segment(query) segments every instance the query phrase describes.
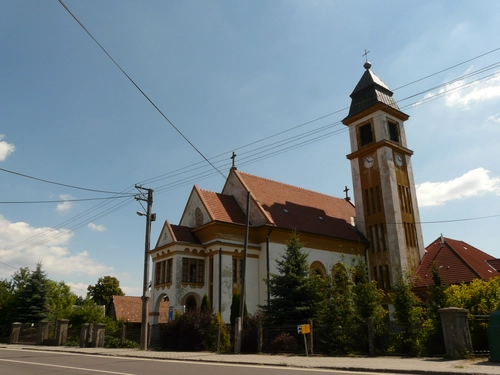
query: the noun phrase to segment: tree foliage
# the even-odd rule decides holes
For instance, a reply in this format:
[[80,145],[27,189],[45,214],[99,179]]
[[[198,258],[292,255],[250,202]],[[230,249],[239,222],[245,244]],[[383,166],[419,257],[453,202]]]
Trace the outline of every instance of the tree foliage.
[[[231,326],[235,325],[236,318],[240,316],[240,310],[241,298],[239,293],[234,293],[232,297],[232,300],[230,308],[230,322]],[[248,316],[248,312],[246,302],[245,300],[244,307],[243,316],[246,317]]]
[[332,268],[332,274],[327,276],[324,282],[323,291],[324,300],[321,302],[320,309],[319,321],[325,328],[325,342],[327,342],[329,351],[333,353],[344,353],[349,351],[349,343],[354,321],[353,317],[352,292],[352,281],[349,276],[345,267],[342,263],[339,263]]
[[386,313],[382,306],[382,302],[384,295],[384,291],[378,288],[376,282],[369,279],[369,276],[366,263],[363,258],[358,257],[353,260],[353,264],[350,268],[350,272],[355,281],[355,282],[352,288],[353,296],[354,317],[360,322],[366,322],[368,318],[372,318],[376,324],[381,322]]
[[48,301],[49,311],[48,316],[49,320],[55,321],[59,319],[68,319],[71,315],[73,306],[75,305],[78,298],[76,294],[72,292],[70,287],[63,281],[59,282],[56,282],[52,280],[48,280],[47,284],[48,290]]
[[427,331],[422,329],[422,325],[424,322],[425,312],[420,300],[413,291],[414,286],[408,276],[401,275],[398,279],[395,286],[396,292],[391,295],[395,310],[394,316],[395,322],[399,324],[402,330],[398,337],[398,344],[399,348],[403,353],[416,355],[420,355],[424,354],[425,346],[424,344]]
[[450,306],[468,309],[470,314],[475,315],[489,315],[496,310],[500,303],[500,277],[496,277],[486,281],[477,278],[468,284],[451,285],[446,289],[447,304]]
[[298,234],[295,231],[288,242],[284,253],[281,259],[277,261],[277,269],[278,273],[269,275],[267,282],[271,297],[267,305],[261,306],[265,316],[268,321],[276,325],[287,324],[295,324],[302,323],[316,316],[320,299],[319,291],[316,278],[310,276],[310,271],[307,259],[308,255],[303,249],[303,245],[300,241]]
[[114,277],[110,276],[105,276],[98,279],[97,283],[94,285],[89,285],[87,289],[88,290],[87,297],[91,298],[96,304],[100,305],[104,305],[107,309],[111,303],[113,295],[124,296],[124,292],[121,290],[118,279]]

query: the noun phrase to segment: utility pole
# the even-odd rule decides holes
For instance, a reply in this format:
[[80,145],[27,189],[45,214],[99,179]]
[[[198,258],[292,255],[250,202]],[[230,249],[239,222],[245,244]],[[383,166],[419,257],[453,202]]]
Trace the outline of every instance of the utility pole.
[[[142,192],[134,198],[139,201],[143,201],[147,202],[147,213],[140,212],[136,213],[141,216],[146,216],[145,250],[144,253],[144,274],[143,283],[142,308],[141,330],[140,343],[140,350],[148,350],[148,330],[149,326],[148,321],[148,303],[150,298],[149,283],[149,259],[151,222],[156,220],[156,214],[151,214],[153,199],[153,190],[145,188],[139,185],[135,185],[136,188]],[[147,192],[147,196],[144,195],[143,191]]]
[[236,320],[235,335],[235,344],[234,346],[235,354],[241,354],[241,346],[243,323],[244,316],[245,294],[245,289],[246,267],[247,259],[248,243],[250,212],[250,191],[247,192],[246,213],[246,222],[245,229],[244,246],[242,266],[241,287],[241,291],[239,311],[239,316]]

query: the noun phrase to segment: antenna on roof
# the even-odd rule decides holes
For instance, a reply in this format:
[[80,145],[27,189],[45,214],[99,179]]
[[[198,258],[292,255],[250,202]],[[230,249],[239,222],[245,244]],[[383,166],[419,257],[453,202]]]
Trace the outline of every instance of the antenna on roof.
[[441,241],[441,247],[444,247],[445,242],[442,232],[441,234],[441,239],[440,237]]

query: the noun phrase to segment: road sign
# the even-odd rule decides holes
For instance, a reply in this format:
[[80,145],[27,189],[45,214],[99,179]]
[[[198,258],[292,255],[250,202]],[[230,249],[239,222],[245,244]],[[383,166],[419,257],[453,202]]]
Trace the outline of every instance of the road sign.
[[304,334],[310,333],[311,329],[309,324],[305,324],[303,325],[299,325],[297,326],[297,330],[298,334]]

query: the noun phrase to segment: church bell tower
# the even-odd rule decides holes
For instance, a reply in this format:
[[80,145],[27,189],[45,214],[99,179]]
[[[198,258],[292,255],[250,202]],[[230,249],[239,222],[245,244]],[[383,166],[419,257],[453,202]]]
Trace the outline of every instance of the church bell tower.
[[398,276],[405,273],[413,274],[417,267],[424,253],[423,239],[419,216],[411,158],[413,151],[408,148],[403,124],[410,117],[401,111],[393,97],[393,93],[370,69],[372,64],[368,61],[364,64],[365,72],[350,96],[352,100],[348,116],[343,120],[343,124],[349,127],[351,153],[346,157],[350,160],[356,211],[356,226],[370,242],[370,247],[367,253],[371,278],[377,281],[380,289],[391,289]]

